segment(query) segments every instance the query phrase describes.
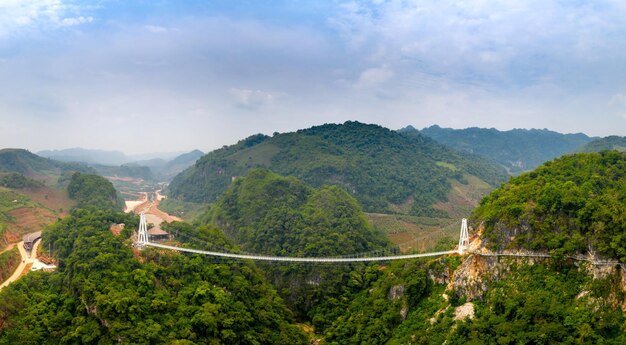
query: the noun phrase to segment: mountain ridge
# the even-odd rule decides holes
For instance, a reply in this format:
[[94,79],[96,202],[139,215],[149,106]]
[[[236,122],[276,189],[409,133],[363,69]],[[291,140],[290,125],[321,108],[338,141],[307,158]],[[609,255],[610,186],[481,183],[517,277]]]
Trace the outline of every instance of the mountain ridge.
[[485,128],[473,127],[462,129],[443,128],[434,124],[419,131],[414,128],[406,127],[398,131],[405,132],[417,132],[432,138],[445,145],[460,151],[473,153],[496,162],[505,168],[514,175],[524,171],[531,170],[545,162],[564,154],[574,152],[587,143],[595,139],[582,133],[565,134],[546,129],[515,129],[504,131],[500,131],[494,128]]
[[256,167],[264,167],[285,176],[292,175],[315,187],[327,184],[340,186],[356,198],[368,212],[377,211],[396,213],[390,205],[406,204],[412,214],[441,214],[445,212],[432,209],[432,205],[447,198],[451,179],[464,180],[464,174],[477,175],[494,186],[505,180],[505,172],[479,158],[470,159],[422,135],[412,136],[399,133],[377,125],[349,121],[342,124],[327,124],[271,136],[257,134],[241,140],[236,144],[213,151],[200,158],[194,165],[182,172],[173,179],[168,189],[170,196],[179,200],[210,203],[231,184],[233,179]]

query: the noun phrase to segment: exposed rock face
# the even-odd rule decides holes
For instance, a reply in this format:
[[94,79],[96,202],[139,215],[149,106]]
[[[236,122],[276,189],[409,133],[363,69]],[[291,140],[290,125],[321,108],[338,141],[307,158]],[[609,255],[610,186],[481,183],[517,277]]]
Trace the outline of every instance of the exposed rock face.
[[455,308],[454,315],[454,320],[464,320],[465,318],[474,319],[474,305],[472,302],[468,302],[464,304]]
[[[388,299],[391,301],[402,299],[405,295],[405,286],[403,285],[395,285],[390,288],[388,295]],[[409,308],[406,300],[404,300],[402,304],[402,307],[399,312],[400,316],[403,321],[406,320],[409,310]]]
[[407,319],[406,318],[408,314],[409,309],[407,305],[404,305],[400,311],[400,314],[401,318],[403,321]]
[[393,301],[403,297],[405,288],[404,285],[396,285],[391,287],[388,295],[388,299]]
[[[448,284],[448,289],[452,289],[459,297],[463,296],[469,301],[482,298],[483,294],[487,291],[489,282],[500,279],[505,274],[516,264],[524,264],[531,265],[546,260],[545,258],[529,257],[506,257],[484,256],[473,254],[468,256],[453,274],[452,278]],[[616,277],[618,285],[613,293],[613,303],[622,305],[622,309],[626,311],[626,299],[621,300],[618,296],[622,296],[626,291],[626,270],[619,265],[597,265],[587,261],[581,260],[575,262],[579,269],[584,271],[595,279],[601,279],[608,278],[612,276]],[[509,254],[529,254],[529,251],[518,250],[516,251],[505,251]],[[598,260],[594,257],[589,255],[588,259],[592,261]],[[480,250],[485,254],[489,254],[485,249]],[[580,297],[584,297],[583,293]]]
[[452,279],[447,288],[451,288],[459,295],[465,296],[470,301],[479,298],[487,291],[487,284],[489,280],[499,277],[499,268],[497,262],[497,258],[493,257],[483,257],[475,255],[470,255],[457,269],[454,273]]

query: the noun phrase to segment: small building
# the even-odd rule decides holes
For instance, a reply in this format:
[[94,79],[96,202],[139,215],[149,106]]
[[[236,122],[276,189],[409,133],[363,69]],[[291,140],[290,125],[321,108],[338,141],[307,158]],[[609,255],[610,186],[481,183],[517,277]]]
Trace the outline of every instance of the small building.
[[41,238],[41,231],[37,231],[39,232],[30,233],[23,236],[24,245],[24,249],[27,251],[31,251],[33,247],[35,242]]
[[159,242],[160,241],[164,241],[169,239],[169,233],[159,228],[155,227],[153,228],[152,228],[147,231],[149,239],[149,241]]

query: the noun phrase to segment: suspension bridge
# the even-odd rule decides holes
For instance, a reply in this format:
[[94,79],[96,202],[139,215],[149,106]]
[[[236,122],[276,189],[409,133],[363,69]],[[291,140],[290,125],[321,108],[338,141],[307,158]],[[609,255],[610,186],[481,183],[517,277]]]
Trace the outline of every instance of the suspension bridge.
[[[158,248],[225,258],[249,260],[262,261],[287,262],[316,263],[344,263],[399,260],[439,256],[454,254],[458,254],[463,255],[468,253],[486,257],[507,257],[530,258],[550,258],[554,256],[548,253],[528,252],[495,252],[473,251],[469,250],[469,239],[467,223],[467,219],[462,219],[460,235],[458,245],[455,249],[448,250],[415,254],[397,255],[371,255],[371,253],[362,253],[350,255],[345,255],[341,257],[298,257],[272,256],[256,254],[242,253],[234,253],[204,250],[166,245],[154,242],[150,242],[147,230],[147,221],[143,212],[140,216],[140,222],[137,240],[137,246],[142,248],[147,246]],[[585,261],[597,266],[618,266],[626,273],[626,265],[614,260],[606,260],[596,259],[591,257],[578,254],[574,255],[564,256],[564,258],[580,261]]]
[[460,236],[457,248],[446,251],[429,252],[416,254],[394,255],[375,255],[369,256],[364,253],[350,255],[346,255],[341,257],[296,257],[274,256],[255,254],[245,254],[203,250],[184,247],[171,246],[150,241],[147,229],[147,221],[145,215],[141,212],[137,241],[137,247],[146,247],[146,246],[183,252],[199,254],[217,257],[261,261],[286,262],[315,263],[343,263],[399,260],[455,254],[463,254],[467,252],[469,245],[469,239],[466,219],[462,219]]

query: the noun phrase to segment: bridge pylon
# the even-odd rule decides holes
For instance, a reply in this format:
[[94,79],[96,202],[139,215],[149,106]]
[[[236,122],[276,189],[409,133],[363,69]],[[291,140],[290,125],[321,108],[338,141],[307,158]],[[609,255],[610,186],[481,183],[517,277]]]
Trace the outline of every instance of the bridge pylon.
[[469,247],[469,239],[467,223],[467,219],[463,217],[462,222],[460,237],[458,247],[458,251],[460,255],[463,255],[465,252]]
[[143,246],[149,242],[149,238],[147,230],[147,221],[144,213],[142,212],[140,215],[140,220],[138,232],[138,237],[137,242],[139,246]]

